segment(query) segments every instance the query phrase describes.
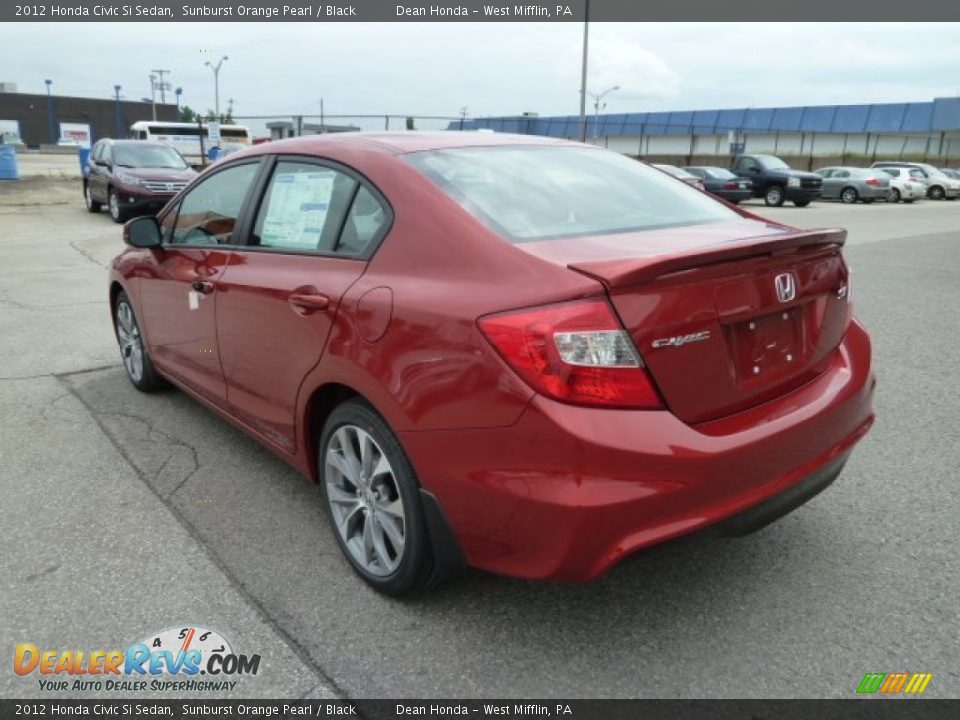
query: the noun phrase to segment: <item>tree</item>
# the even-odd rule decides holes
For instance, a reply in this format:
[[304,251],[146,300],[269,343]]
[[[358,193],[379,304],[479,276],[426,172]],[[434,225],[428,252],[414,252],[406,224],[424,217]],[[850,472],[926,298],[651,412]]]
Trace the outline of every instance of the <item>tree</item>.
[[197,118],[197,113],[187,105],[184,105],[180,110],[180,121],[189,123],[196,122]]
[[[219,120],[222,124],[233,124],[232,112],[227,113],[220,113]],[[208,121],[213,121],[218,119],[216,113],[211,109],[208,110],[204,118]]]

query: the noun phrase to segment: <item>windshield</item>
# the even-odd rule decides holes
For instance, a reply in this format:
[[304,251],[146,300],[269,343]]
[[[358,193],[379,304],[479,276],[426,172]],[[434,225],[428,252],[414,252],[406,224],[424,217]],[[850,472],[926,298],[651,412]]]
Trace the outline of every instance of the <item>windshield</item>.
[[585,235],[635,231],[667,226],[688,225],[738,218],[738,214],[686,184],[679,183],[647,165],[612,152],[580,147],[559,147],[513,146],[457,149],[414,153],[406,156],[409,161],[475,217],[506,239],[516,242]]
[[168,146],[148,144],[124,144],[114,146],[114,161],[116,165],[124,167],[139,168],[186,169],[188,166],[176,150]]
[[775,156],[763,155],[759,155],[754,158],[766,169],[790,169],[787,164]]

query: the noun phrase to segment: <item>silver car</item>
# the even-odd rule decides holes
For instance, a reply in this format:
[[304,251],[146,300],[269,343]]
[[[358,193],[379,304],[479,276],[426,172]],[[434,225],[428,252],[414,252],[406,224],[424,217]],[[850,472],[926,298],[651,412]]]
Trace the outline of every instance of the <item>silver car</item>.
[[927,187],[927,196],[933,200],[952,199],[960,196],[960,180],[947,175],[937,168],[926,163],[916,162],[890,161],[879,161],[872,164],[872,168],[901,167],[920,169]]
[[918,199],[926,198],[927,188],[922,173],[919,169],[902,167],[884,167],[879,169],[891,176],[891,188],[888,202],[898,202],[911,203]]
[[859,201],[870,203],[878,199],[886,200],[890,194],[891,184],[889,175],[878,169],[868,169],[853,167],[838,166],[822,168],[814,172],[823,178],[822,193],[821,198],[826,199],[838,199],[847,204],[851,204]]

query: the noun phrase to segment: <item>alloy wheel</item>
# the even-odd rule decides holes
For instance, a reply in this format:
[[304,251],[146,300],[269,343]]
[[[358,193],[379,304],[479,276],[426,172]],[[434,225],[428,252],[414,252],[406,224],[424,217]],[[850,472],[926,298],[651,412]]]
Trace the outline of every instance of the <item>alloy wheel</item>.
[[899,203],[901,200],[901,196],[900,191],[896,188],[892,188],[890,195],[890,201],[894,203]]
[[845,188],[841,194],[841,200],[843,203],[850,204],[857,202],[857,193],[855,189],[851,188]]
[[395,572],[403,559],[406,534],[406,519],[403,502],[392,466],[386,455],[370,434],[358,426],[346,424],[340,427],[331,435],[325,453],[325,479],[327,496],[336,530],[355,563],[371,575],[383,577]]
[[115,191],[111,191],[109,195],[109,209],[111,217],[115,220],[118,220],[120,216],[119,199]]
[[140,382],[143,377],[144,365],[143,348],[140,333],[131,307],[124,299],[117,304],[116,317],[117,335],[125,368],[134,382]]

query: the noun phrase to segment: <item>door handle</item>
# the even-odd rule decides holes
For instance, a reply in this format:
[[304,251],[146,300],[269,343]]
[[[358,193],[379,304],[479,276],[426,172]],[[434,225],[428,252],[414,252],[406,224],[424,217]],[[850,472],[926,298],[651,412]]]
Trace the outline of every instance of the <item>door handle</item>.
[[204,294],[208,294],[214,291],[214,286],[212,282],[206,281],[197,280],[192,283],[192,289],[197,292]]
[[309,312],[326,309],[330,303],[330,298],[325,295],[317,293],[293,293],[288,296],[288,302],[293,306]]

